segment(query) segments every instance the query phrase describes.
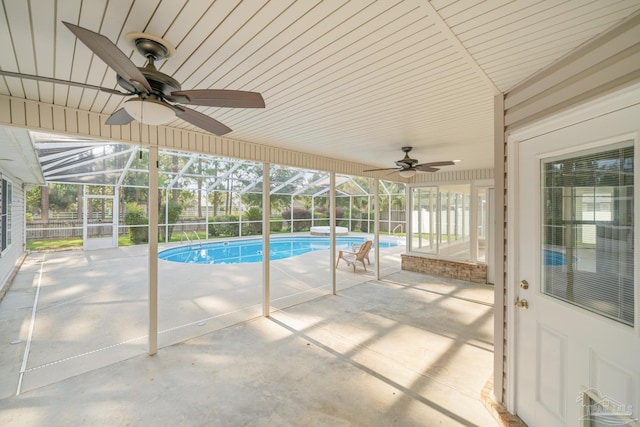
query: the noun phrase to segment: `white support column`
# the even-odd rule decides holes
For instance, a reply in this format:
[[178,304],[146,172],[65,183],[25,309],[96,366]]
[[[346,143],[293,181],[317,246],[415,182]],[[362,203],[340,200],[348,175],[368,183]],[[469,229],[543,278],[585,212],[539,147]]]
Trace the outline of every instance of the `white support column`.
[[83,219],[83,246],[85,246],[88,238],[88,231],[87,227],[88,221],[88,216],[89,208],[87,202],[87,186],[83,184],[83,198],[82,202],[83,206],[83,210],[82,212],[83,216],[82,221]]
[[472,262],[478,262],[478,222],[479,206],[478,201],[479,193],[478,189],[472,181],[471,187],[470,210],[469,226],[470,246],[470,258]]
[[208,230],[209,222],[209,201],[208,197],[209,193],[207,189],[205,189],[205,240],[209,240],[209,228]]
[[376,280],[380,280],[381,276],[380,273],[380,266],[381,262],[380,257],[380,251],[379,238],[380,226],[379,222],[380,218],[379,205],[379,180],[375,179],[373,183],[374,191],[374,234],[375,256],[375,274]]
[[263,163],[263,198],[262,202],[263,206],[263,248],[262,252],[263,256],[263,315],[268,318],[270,314],[270,229],[270,163]]
[[[417,207],[416,211],[417,215],[417,226],[418,242],[417,247],[421,249],[423,245],[422,242],[422,237],[425,228],[423,222],[423,212],[422,201],[423,191],[419,188],[416,190],[417,194],[412,191],[407,191],[407,193],[410,197],[417,196]],[[411,218],[413,221],[413,211],[411,211],[411,216],[407,216],[407,218]],[[416,203],[414,199],[414,206]],[[406,205],[406,198],[405,203]]]
[[289,232],[292,233],[294,229],[294,197],[292,194],[290,197],[290,228]]
[[389,192],[388,197],[388,221],[387,219],[388,225],[388,229],[387,233],[389,236],[392,232],[393,231],[391,226],[392,222],[392,205],[391,207],[392,201],[391,195]]
[[[494,244],[492,258],[492,266],[495,275],[494,286],[494,344],[494,384],[493,393],[495,400],[499,403],[505,403],[503,392],[504,385],[503,376],[505,372],[504,365],[505,350],[504,345],[504,332],[505,282],[504,278],[505,272],[505,265],[504,261],[505,249],[505,153],[504,100],[504,96],[501,94],[494,97],[494,159],[495,197],[493,201],[493,209],[494,215],[491,229]],[[507,409],[511,411],[515,410],[513,393],[507,404]],[[509,377],[507,383],[511,385],[515,382],[513,377]]]
[[120,221],[120,188],[117,184],[114,188],[113,204],[112,209],[112,216],[113,220],[112,223],[113,231],[112,229],[113,247],[117,248],[119,245],[118,239],[119,235]]
[[331,271],[332,293],[335,296],[337,292],[336,264],[335,266],[336,252],[336,190],[335,192],[336,180],[335,173],[331,171],[330,176],[329,208],[330,212],[330,257]]
[[148,287],[149,301],[148,350],[149,355],[157,354],[158,346],[158,259],[157,255],[158,251],[158,146],[149,146],[149,192],[148,196],[149,210],[149,230],[148,234],[149,242],[149,280]]
[[165,243],[169,243],[169,194],[170,190],[168,186],[165,192],[165,225],[164,223],[165,229]]

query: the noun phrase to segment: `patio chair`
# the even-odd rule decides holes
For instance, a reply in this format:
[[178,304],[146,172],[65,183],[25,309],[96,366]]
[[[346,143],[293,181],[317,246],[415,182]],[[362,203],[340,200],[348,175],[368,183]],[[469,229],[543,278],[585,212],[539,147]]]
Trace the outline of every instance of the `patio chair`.
[[352,266],[355,273],[356,269],[356,262],[361,262],[366,272],[365,258],[370,265],[369,257],[368,255],[373,243],[370,239],[361,244],[359,248],[356,251],[354,246],[351,251],[340,250],[336,263],[336,269],[338,265],[340,260],[342,259],[346,262],[348,266]]

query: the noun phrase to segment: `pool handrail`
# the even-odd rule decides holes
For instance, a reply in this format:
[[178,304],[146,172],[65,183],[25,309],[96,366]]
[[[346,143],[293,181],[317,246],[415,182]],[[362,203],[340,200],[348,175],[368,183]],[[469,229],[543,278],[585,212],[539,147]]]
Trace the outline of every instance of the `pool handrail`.
[[199,244],[200,248],[202,248],[202,241],[200,237],[199,236],[199,235],[196,230],[192,230],[193,233],[197,239]]

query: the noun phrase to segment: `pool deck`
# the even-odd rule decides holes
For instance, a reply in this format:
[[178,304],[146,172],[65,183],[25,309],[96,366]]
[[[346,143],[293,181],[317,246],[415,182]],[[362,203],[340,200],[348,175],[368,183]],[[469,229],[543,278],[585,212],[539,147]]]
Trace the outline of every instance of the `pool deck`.
[[328,255],[316,252],[271,263],[272,307],[270,318],[262,317],[262,263],[217,266],[159,263],[159,354],[147,356],[147,247],[140,246],[85,252],[30,253],[0,307],[0,358],[0,425],[144,425],[148,424],[249,426],[284,425],[424,425],[425,419],[445,425],[497,425],[480,401],[480,391],[492,372],[492,287],[432,277],[399,270],[399,255],[404,247],[381,250],[381,281],[376,281],[373,270],[337,268],[338,295],[331,295]]

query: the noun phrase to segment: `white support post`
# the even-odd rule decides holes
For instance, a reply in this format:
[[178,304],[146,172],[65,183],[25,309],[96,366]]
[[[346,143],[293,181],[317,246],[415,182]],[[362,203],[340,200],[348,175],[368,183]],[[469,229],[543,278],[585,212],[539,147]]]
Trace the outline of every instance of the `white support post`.
[[112,229],[113,247],[117,248],[119,245],[118,239],[119,235],[120,223],[120,187],[115,185],[114,190],[112,212],[112,216],[113,220],[112,223],[113,231]]
[[353,200],[353,196],[349,195],[349,210],[348,215],[349,219],[348,224],[348,229],[349,231],[353,231],[352,224],[352,220]]
[[270,163],[263,163],[263,198],[262,202],[263,206],[263,248],[262,252],[263,256],[263,314],[266,318],[270,316]]
[[209,192],[205,188],[205,240],[209,240],[209,227],[208,229],[209,223],[209,201],[208,196]]
[[330,172],[330,192],[329,196],[330,218],[330,257],[331,271],[332,293],[335,296],[337,292],[336,264],[335,266],[336,252],[336,190],[335,192],[336,181],[335,172]]
[[165,192],[165,243],[169,243],[169,192],[170,190],[168,186]]
[[[405,188],[405,252],[410,253],[413,249],[413,243],[414,225],[412,214],[414,210],[414,198],[413,187],[407,186]],[[422,215],[419,211],[417,215]]]
[[368,195],[367,208],[367,232],[371,233],[370,232],[371,222],[371,215],[370,217],[371,210],[372,198],[370,194]]
[[149,192],[148,196],[149,210],[149,230],[148,234],[149,246],[149,281],[148,285],[149,303],[148,346],[148,354],[153,355],[157,353],[158,347],[158,259],[157,255],[158,251],[158,146],[149,146]]
[[[417,247],[422,249],[422,236],[424,232],[423,217],[422,197],[423,193],[421,189],[417,188],[416,194],[412,191],[407,191],[408,196],[411,197],[417,196],[417,207],[416,211],[417,215],[417,226],[418,242]],[[411,216],[406,216],[412,220],[413,220],[413,211],[411,211]],[[416,203],[414,199],[414,206]]]
[[[494,273],[494,342],[498,345],[494,345],[494,381],[493,396],[498,403],[505,403],[503,392],[504,384],[503,377],[505,373],[504,364],[505,351],[504,342],[505,337],[504,330],[505,282],[504,278],[505,270],[504,258],[505,252],[505,153],[504,102],[504,95],[500,94],[494,97],[494,165],[495,189],[492,209],[495,214],[492,218],[491,230],[493,242],[492,266]],[[507,403],[507,409],[513,413],[515,409],[514,399],[510,399]],[[509,374],[507,383],[511,389],[516,379]],[[512,358],[509,354],[508,364]]]
[[473,182],[471,185],[470,211],[469,223],[470,249],[470,257],[471,261],[477,263],[478,261],[478,219],[480,206],[478,202],[479,192],[477,188]]
[[380,280],[381,277],[380,272],[380,266],[381,262],[380,257],[380,251],[379,238],[380,226],[379,222],[380,218],[379,205],[379,180],[375,179],[373,184],[374,190],[374,234],[375,256],[375,274],[376,280]]
[[388,225],[388,229],[387,233],[389,236],[392,232],[392,226],[391,228],[392,220],[392,205],[391,207],[392,201],[391,195],[392,194],[388,193],[388,221],[387,219]]

